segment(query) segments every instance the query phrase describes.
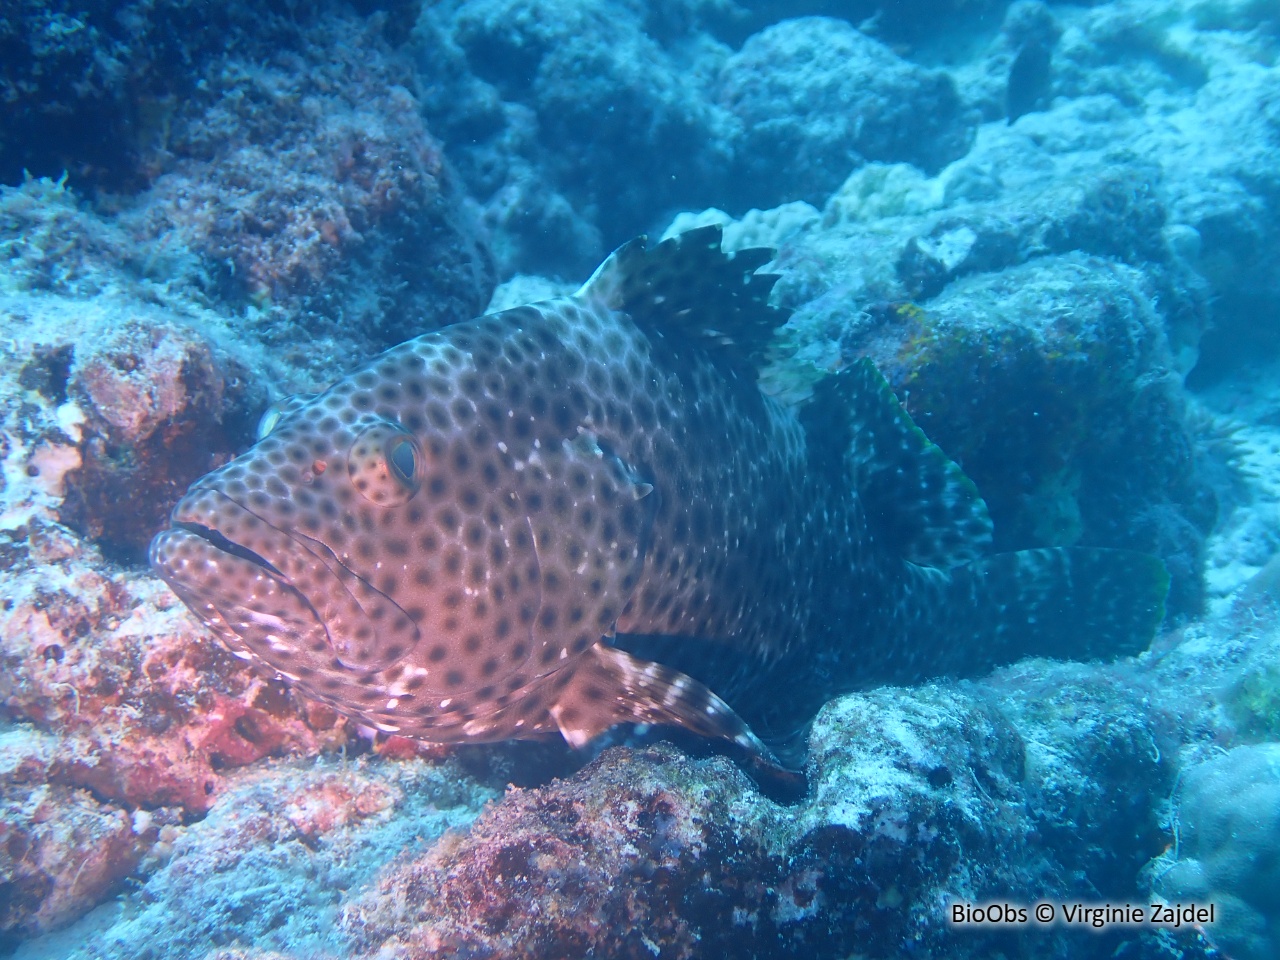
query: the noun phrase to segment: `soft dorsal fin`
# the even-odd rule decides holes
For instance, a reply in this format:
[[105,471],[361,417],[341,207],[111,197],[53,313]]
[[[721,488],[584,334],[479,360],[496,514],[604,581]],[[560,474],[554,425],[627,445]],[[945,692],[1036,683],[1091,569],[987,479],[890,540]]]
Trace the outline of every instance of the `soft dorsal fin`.
[[637,324],[661,337],[682,337],[705,347],[714,359],[727,361],[733,367],[754,377],[761,357],[775,330],[786,322],[790,313],[769,305],[769,295],[779,276],[754,272],[775,257],[771,248],[746,248],[729,255],[722,250],[722,229],[718,224],[689,230],[649,248],[645,236],[624,244],[603,262],[577,294],[627,313]]
[[[864,510],[870,532],[887,548],[912,563],[937,567],[952,567],[972,561],[984,555],[991,542],[992,526],[987,509],[974,484],[954,462],[916,426],[894,395],[888,383],[869,359],[861,358],[844,371],[821,382],[803,419],[819,451],[835,441]],[[815,429],[836,431],[831,439],[814,437]]]

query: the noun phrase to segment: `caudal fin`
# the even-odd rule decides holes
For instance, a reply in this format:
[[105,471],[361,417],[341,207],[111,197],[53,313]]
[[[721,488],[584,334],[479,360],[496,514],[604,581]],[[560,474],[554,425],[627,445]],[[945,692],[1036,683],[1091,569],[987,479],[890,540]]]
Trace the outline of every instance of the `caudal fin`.
[[1157,557],[1125,550],[1077,548],[1028,550],[994,555],[948,571],[921,571],[923,576],[945,578],[944,596],[946,648],[941,657],[953,661],[946,672],[973,673],[1031,655],[1060,659],[1112,659],[1141,652],[1148,646],[1162,618],[1170,579],[1163,563]]

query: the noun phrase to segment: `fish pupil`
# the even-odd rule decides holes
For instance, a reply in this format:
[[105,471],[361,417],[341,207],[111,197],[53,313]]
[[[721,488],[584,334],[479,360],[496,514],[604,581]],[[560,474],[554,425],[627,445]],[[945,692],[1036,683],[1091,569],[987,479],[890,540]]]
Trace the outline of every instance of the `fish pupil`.
[[406,440],[401,440],[391,447],[388,460],[398,480],[405,483],[411,483],[416,473],[416,454],[411,443]]

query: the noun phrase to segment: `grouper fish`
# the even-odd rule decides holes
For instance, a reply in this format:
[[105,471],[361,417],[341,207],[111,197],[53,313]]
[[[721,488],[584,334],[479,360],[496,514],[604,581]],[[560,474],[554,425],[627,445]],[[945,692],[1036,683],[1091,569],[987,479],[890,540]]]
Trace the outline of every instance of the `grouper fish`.
[[802,408],[778,403],[760,391],[756,372],[770,337],[788,315],[770,304],[769,249],[723,253],[720,228],[707,226],[649,246],[642,237],[617,249],[575,294],[487,315],[427,333],[369,360],[320,395],[293,399],[265,421],[255,446],[192,485],[150,547],[153,569],[234,653],[375,730],[443,743],[554,736],[580,746],[618,723],[670,725],[719,741],[752,770],[782,770],[797,763],[794,743],[825,698],[859,686],[979,672],[1031,654],[1062,658],[1115,657],[1145,649],[1161,617],[1168,580],[1159,559],[1123,550],[1049,548],[990,555],[991,521],[974,484],[913,423],[873,364],[863,359],[827,379]]

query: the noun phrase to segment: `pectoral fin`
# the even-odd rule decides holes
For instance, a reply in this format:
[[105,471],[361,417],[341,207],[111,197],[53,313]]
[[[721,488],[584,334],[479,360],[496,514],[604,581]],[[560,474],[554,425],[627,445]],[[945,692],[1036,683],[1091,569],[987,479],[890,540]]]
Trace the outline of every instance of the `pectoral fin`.
[[655,662],[641,660],[621,650],[597,642],[575,665],[572,677],[549,710],[566,742],[580,747],[618,723],[640,723],[675,726],[707,738],[725,740],[744,755],[750,768],[772,780],[804,781],[802,775],[785,769],[766,745],[761,742],[731,707],[707,687],[686,675]]

